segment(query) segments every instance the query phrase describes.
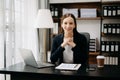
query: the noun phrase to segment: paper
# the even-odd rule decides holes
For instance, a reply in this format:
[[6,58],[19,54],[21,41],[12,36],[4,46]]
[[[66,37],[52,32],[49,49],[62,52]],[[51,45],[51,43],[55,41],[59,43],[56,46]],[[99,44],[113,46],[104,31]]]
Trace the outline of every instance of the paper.
[[66,70],[78,70],[80,68],[81,64],[73,64],[65,63],[61,63],[60,65],[55,68],[55,69]]

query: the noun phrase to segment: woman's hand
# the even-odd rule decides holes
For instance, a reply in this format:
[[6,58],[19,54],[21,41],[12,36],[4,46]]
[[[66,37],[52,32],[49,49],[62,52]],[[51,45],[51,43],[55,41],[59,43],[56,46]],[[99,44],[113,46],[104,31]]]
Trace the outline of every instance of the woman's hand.
[[68,42],[68,45],[72,46],[70,47],[75,47],[76,45],[71,37]]
[[71,38],[65,38],[64,37],[63,42],[61,45],[62,47],[66,47],[64,46],[68,45],[68,43],[70,39]]
[[63,43],[62,42],[61,46],[64,47],[67,45],[71,45],[69,46],[75,47],[77,45],[73,42],[73,38],[64,38]]

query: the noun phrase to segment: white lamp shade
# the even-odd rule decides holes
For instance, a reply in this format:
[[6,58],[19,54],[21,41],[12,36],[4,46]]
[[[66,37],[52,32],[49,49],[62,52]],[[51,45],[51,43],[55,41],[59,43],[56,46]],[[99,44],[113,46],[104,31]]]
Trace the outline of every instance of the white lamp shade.
[[35,28],[53,28],[54,26],[52,17],[51,13],[49,9],[41,9],[38,11],[37,18],[35,24]]

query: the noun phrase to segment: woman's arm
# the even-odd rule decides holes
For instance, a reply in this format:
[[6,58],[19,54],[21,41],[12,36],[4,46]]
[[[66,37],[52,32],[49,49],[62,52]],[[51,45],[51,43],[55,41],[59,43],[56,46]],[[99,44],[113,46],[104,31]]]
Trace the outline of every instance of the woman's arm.
[[74,59],[76,63],[86,64],[88,60],[88,46],[86,37],[82,35],[79,35],[79,37],[77,36],[75,37],[75,41],[76,45],[72,50],[74,51],[75,55],[74,54]]
[[62,39],[60,39],[60,36],[58,36],[53,39],[53,40],[51,52],[51,57],[50,58],[52,63],[54,63],[58,61],[58,59],[62,57],[63,55],[64,48],[62,47],[61,46]]

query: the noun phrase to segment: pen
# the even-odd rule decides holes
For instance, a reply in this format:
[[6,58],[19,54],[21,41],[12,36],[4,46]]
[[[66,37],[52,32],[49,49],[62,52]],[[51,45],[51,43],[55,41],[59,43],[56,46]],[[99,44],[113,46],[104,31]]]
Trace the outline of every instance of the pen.
[[79,65],[77,64],[73,67],[75,68]]

